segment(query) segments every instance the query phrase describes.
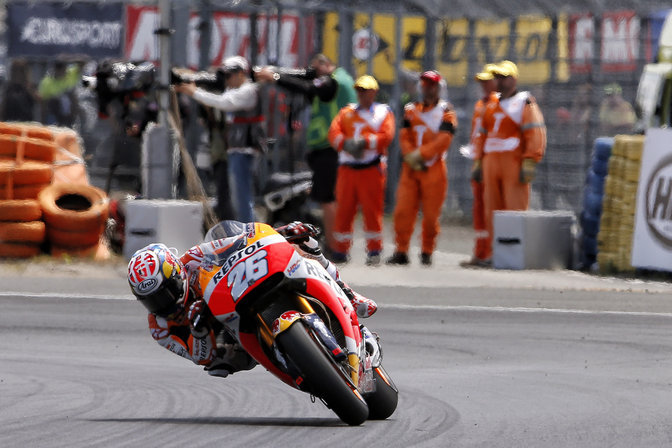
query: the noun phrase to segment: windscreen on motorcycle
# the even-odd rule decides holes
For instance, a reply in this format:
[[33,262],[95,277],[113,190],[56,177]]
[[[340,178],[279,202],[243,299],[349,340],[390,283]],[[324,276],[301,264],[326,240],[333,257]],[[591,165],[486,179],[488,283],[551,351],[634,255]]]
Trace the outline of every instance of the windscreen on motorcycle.
[[239,235],[245,233],[245,224],[241,222],[233,220],[225,220],[220,222],[208,230],[205,236],[205,241],[207,242]]

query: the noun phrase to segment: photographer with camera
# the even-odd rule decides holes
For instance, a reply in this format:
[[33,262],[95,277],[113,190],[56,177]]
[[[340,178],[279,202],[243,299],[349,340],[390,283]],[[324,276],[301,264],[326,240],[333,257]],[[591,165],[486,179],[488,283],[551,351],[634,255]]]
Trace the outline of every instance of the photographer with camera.
[[175,91],[190,96],[199,103],[214,109],[212,113],[224,115],[218,120],[221,124],[219,136],[226,151],[226,165],[228,165],[228,177],[218,170],[215,164],[215,172],[218,194],[218,213],[221,220],[227,218],[225,208],[228,192],[224,183],[228,180],[228,186],[234,199],[237,221],[250,222],[255,221],[253,208],[254,194],[254,175],[257,156],[265,146],[264,117],[262,113],[258,84],[252,82],[249,76],[249,65],[246,59],[240,56],[234,56],[226,59],[219,70],[224,76],[226,90],[222,93],[214,93],[197,86],[193,81],[175,85]]
[[307,131],[307,162],[313,173],[313,183],[310,197],[320,204],[323,212],[323,227],[329,252],[334,249],[333,224],[336,215],[335,188],[338,166],[338,152],[330,145],[327,135],[330,124],[340,109],[351,103],[357,103],[357,96],[354,89],[354,81],[344,68],[338,67],[325,55],[319,53],[313,57],[307,70],[279,71],[273,67],[266,67],[255,73],[255,80],[275,83],[291,92],[303,94],[312,102],[310,119]]

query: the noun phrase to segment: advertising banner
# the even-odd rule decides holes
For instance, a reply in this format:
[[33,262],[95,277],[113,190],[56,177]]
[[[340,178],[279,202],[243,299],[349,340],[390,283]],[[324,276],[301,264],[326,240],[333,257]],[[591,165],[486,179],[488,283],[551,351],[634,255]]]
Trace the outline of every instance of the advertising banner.
[[647,130],[643,151],[638,189],[631,264],[635,267],[667,271],[672,271],[672,154],[669,150],[669,143],[672,139],[672,130],[654,128]]
[[448,86],[452,87],[457,86],[463,86],[467,85],[469,78],[468,67],[469,69],[469,58],[468,46],[470,37],[469,30],[469,23],[468,19],[441,20],[438,35],[439,37],[437,49],[438,53],[437,64],[437,68],[445,77]]
[[98,59],[109,57],[121,57],[123,45],[122,5],[118,3],[111,4],[99,3],[50,3],[32,2],[26,3],[12,2],[7,4],[8,44],[8,56],[37,57],[53,57],[59,54],[70,54],[85,55]]
[[633,71],[637,69],[637,61],[639,57],[640,35],[640,22],[639,18],[634,11],[622,11],[618,12],[609,12],[604,14],[602,19],[601,54],[602,70],[605,72],[618,72]]
[[588,73],[592,70],[592,66],[595,55],[594,43],[595,37],[595,25],[593,17],[589,12],[584,14],[575,14],[570,16],[569,33],[570,42],[569,46],[570,50],[570,68],[573,73]]
[[[299,55],[301,30],[302,25],[305,41],[305,52],[308,56],[313,53],[313,20],[309,18],[302,21],[299,16],[291,14],[282,15],[279,31],[277,16],[260,14],[257,19],[258,64],[274,63],[280,66],[295,67],[304,63]],[[250,58],[251,43],[250,34],[250,18],[248,14],[229,12],[213,12],[210,55],[211,66],[221,65],[228,56],[241,55]],[[127,6],[126,44],[123,57],[130,60],[144,60],[156,62],[159,57],[158,37],[153,33],[159,23],[159,14],[157,8],[152,6]],[[200,22],[199,16],[195,13],[190,17],[187,47],[188,65],[197,69],[200,55],[198,26]]]

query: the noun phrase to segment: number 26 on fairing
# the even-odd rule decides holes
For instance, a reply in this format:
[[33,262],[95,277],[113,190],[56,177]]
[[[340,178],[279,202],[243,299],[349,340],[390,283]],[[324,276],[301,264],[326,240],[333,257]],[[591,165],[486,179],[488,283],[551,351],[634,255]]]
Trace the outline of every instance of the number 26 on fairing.
[[268,274],[268,263],[266,257],[268,253],[264,250],[260,250],[242,262],[236,265],[228,275],[228,280],[227,285],[231,290],[232,297],[236,300],[244,294],[248,287],[264,277]]

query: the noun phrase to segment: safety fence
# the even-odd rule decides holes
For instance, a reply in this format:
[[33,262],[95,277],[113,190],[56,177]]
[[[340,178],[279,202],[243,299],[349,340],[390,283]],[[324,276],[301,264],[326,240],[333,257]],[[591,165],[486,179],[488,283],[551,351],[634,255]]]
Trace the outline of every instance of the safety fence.
[[[664,4],[644,1],[649,9],[582,10],[579,3],[572,13],[544,13],[491,17],[438,17],[435,12],[422,11],[410,2],[347,2],[269,2],[205,1],[197,2],[172,2],[172,64],[200,68],[218,64],[230,55],[245,54],[255,65],[304,66],[315,51],[323,52],[355,76],[371,72],[382,84],[380,100],[390,103],[399,118],[404,103],[417,97],[417,82],[420,71],[436,68],[447,81],[447,95],[457,111],[460,124],[447,159],[450,183],[444,216],[470,218],[471,194],[469,183],[470,161],[459,155],[458,147],[468,142],[472,107],[481,94],[473,76],[485,63],[506,59],[514,60],[520,68],[519,88],[530,90],[540,103],[548,128],[548,148],[533,184],[532,207],[546,210],[565,209],[579,211],[593,140],[609,131],[601,127],[600,110],[607,86],[620,85],[624,100],[633,103],[642,66],[654,59],[664,14],[655,12]],[[35,75],[46,69],[46,61],[55,54],[83,54],[96,61],[109,57],[130,60],[159,60],[158,27],[159,11],[155,3],[93,2],[50,3],[9,1],[6,16],[9,59],[24,57],[33,61]],[[268,162],[272,169],[286,169],[287,147],[297,168],[302,166],[303,148],[299,131],[293,132],[292,123],[306,118],[302,101],[277,91],[267,95],[269,134],[278,140]],[[400,165],[397,143],[390,148],[387,205],[392,207]]]

